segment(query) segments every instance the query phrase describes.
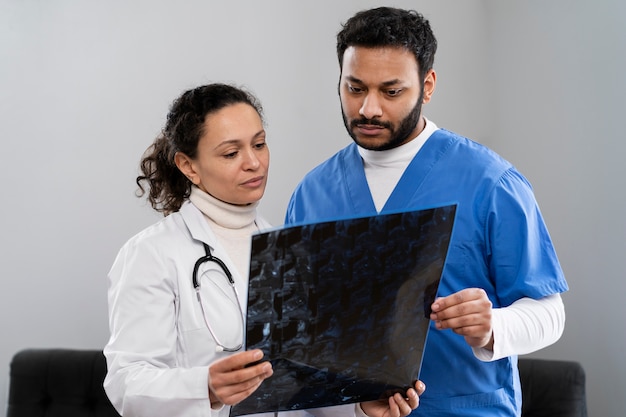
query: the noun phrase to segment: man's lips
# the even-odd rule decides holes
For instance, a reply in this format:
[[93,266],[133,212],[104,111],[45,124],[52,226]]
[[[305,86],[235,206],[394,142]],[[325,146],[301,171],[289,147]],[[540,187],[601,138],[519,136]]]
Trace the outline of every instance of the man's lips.
[[382,131],[386,129],[386,127],[379,125],[361,124],[357,124],[356,127],[359,132],[364,135],[377,135]]

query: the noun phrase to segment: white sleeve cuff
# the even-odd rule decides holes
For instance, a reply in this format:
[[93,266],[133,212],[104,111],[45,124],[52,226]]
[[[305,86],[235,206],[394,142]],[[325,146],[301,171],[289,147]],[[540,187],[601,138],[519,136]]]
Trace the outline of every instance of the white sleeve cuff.
[[492,310],[492,327],[494,340],[493,351],[483,348],[472,348],[476,358],[482,361],[494,361],[508,356],[528,354],[546,347],[556,342],[562,335],[565,322],[565,315],[564,306],[560,294],[553,294],[537,300],[529,298],[523,298],[506,307]]

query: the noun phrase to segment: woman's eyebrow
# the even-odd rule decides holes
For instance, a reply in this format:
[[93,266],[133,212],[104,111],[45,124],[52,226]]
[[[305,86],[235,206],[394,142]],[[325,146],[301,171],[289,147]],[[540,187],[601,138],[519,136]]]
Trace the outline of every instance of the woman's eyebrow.
[[[224,140],[215,146],[214,150],[216,150],[224,146],[235,144],[235,145],[240,143],[244,141],[243,139],[239,139],[235,138],[236,139],[228,139]],[[265,135],[266,133],[265,129],[261,129],[256,133],[252,136],[253,139]]]

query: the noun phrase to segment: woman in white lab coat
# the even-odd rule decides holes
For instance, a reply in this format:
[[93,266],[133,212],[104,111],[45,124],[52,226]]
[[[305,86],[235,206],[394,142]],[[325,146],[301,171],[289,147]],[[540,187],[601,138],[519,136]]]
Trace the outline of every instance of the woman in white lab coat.
[[[163,132],[148,149],[141,162],[142,174],[136,179],[142,197],[146,192],[153,208],[165,215],[163,219],[131,238],[121,249],[109,273],[109,307],[110,339],[104,350],[108,367],[104,387],[115,408],[124,416],[228,416],[230,406],[248,397],[272,372],[271,363],[262,360],[261,350],[245,351],[242,346],[248,277],[250,234],[271,226],[257,214],[256,209],[265,189],[269,165],[269,154],[260,103],[249,93],[231,85],[211,84],[184,92],[172,105]],[[424,388],[420,381],[404,398],[398,394],[387,401],[377,401],[360,404],[286,413],[292,415],[344,416],[364,415],[386,417],[407,416],[419,403],[418,395]]]

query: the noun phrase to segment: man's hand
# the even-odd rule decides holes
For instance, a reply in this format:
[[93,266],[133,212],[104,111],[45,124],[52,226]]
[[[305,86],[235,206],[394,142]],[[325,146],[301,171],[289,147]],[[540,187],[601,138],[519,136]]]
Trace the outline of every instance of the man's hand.
[[263,352],[256,348],[255,350],[240,352],[227,357],[216,362],[209,367],[209,396],[212,404],[216,404],[221,403],[227,405],[233,405],[239,403],[255,391],[266,378],[270,377],[273,373],[271,363],[267,362],[258,363],[252,366],[246,367],[246,365],[261,360],[263,356]]
[[425,385],[420,381],[416,381],[414,389],[410,388],[407,392],[407,398],[405,398],[399,393],[397,393],[385,400],[364,402],[360,404],[361,408],[365,414],[370,417],[403,417],[409,415],[419,404],[419,396],[425,391]]
[[436,299],[432,306],[431,320],[435,321],[437,329],[451,329],[456,333],[465,337],[466,342],[472,347],[493,350],[492,305],[484,290],[479,288],[468,288],[460,291],[446,297]]

